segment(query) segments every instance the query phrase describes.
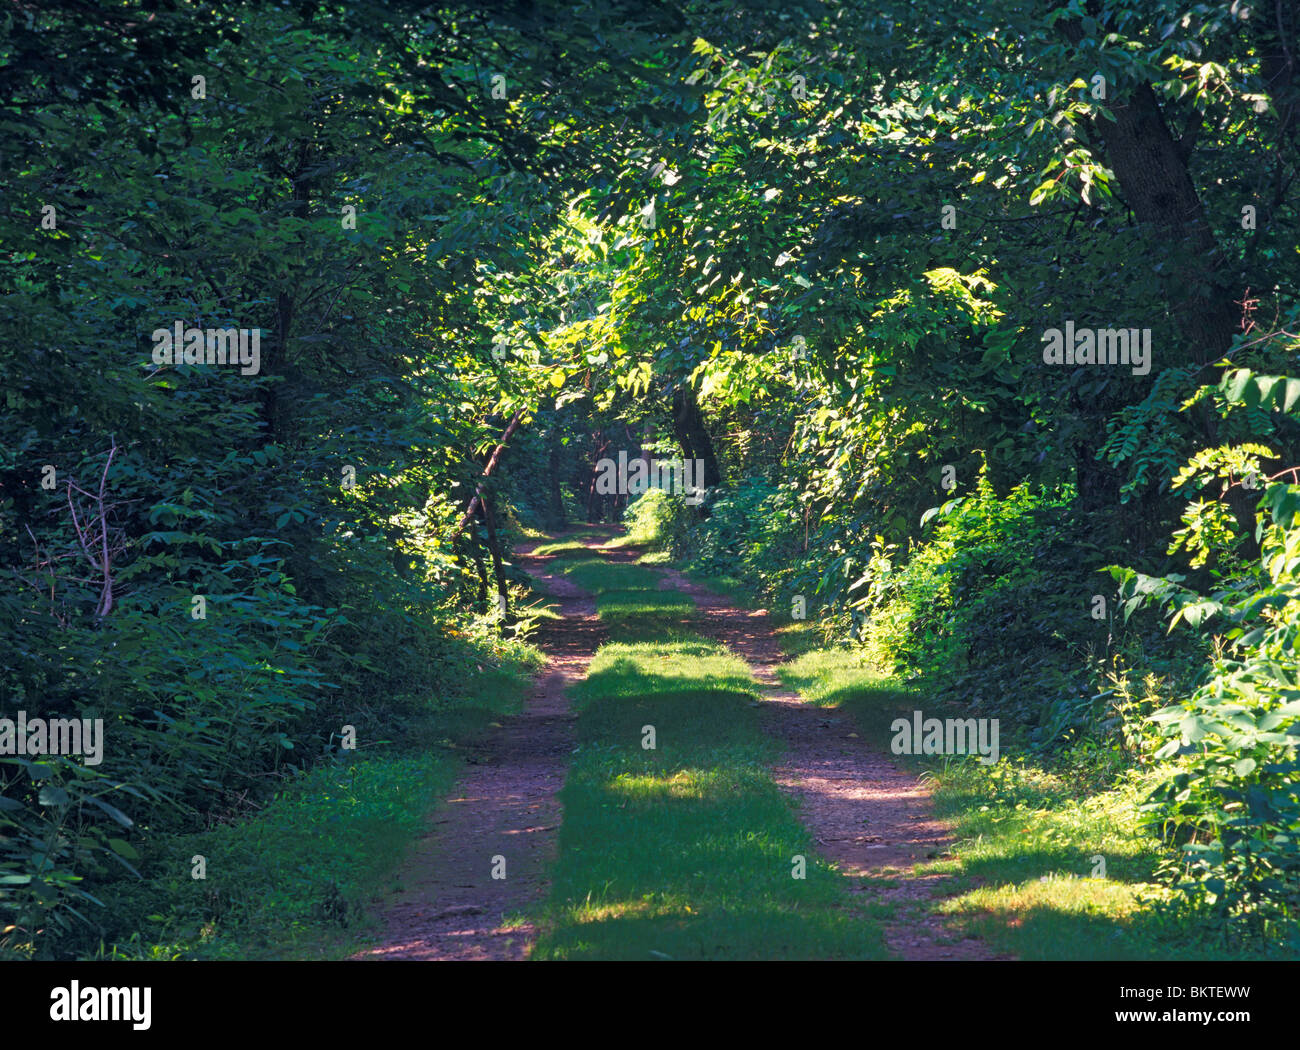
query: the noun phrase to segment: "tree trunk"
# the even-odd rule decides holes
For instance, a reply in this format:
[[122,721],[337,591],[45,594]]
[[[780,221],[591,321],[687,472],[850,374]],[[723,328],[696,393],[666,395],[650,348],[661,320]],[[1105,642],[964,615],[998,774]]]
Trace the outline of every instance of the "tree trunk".
[[518,426],[523,414],[523,409],[519,409],[515,414],[499,441],[481,475],[481,480],[463,516],[448,536],[448,540],[455,538],[474,517],[489,477],[497,466],[508,442]]
[[566,522],[560,477],[559,434],[559,426],[552,426],[548,442],[549,512],[552,527],[563,527]]
[[[1209,363],[1227,353],[1240,326],[1240,309],[1236,303],[1244,294],[1230,287],[1223,255],[1215,239],[1189,171],[1188,160],[1198,128],[1195,116],[1181,138],[1175,140],[1151,84],[1142,82],[1123,95],[1115,93],[1106,105],[1114,120],[1094,119],[1092,129],[1104,144],[1105,156],[1136,219],[1145,229],[1154,254],[1163,256],[1169,262],[1169,277],[1163,294],[1187,350],[1177,356],[1167,355],[1163,367]],[[1236,489],[1227,500],[1250,551],[1258,553],[1254,541],[1255,519],[1252,501]],[[1202,402],[1198,418],[1205,442],[1218,443],[1218,422],[1209,405]],[[1076,46],[1084,37],[1079,20],[1061,21],[1063,35]]]
[[476,568],[478,579],[478,593],[477,600],[479,613],[486,615],[488,611],[488,581],[486,567],[478,547],[474,545],[471,549],[471,558]]
[[[1144,83],[1135,88],[1126,99],[1114,101],[1108,106],[1116,121],[1098,121],[1095,126],[1104,138],[1107,158],[1135,217],[1153,233],[1152,241],[1167,246],[1165,254],[1172,264],[1171,278],[1166,287],[1167,303],[1187,343],[1191,361],[1201,365],[1226,354],[1240,325],[1240,311],[1233,299],[1241,297],[1224,283],[1223,259],[1188,170],[1186,148],[1173,138],[1151,85]],[[1166,361],[1170,366],[1184,362]]]
[[674,389],[672,397],[672,417],[675,436],[687,458],[701,460],[703,464],[703,487],[713,487],[721,483],[721,477],[712,440],[707,430],[693,390],[688,384],[684,383]]
[[498,627],[498,632],[504,635],[504,618],[509,612],[509,604],[508,585],[504,575],[502,553],[494,514],[489,500],[485,494],[480,501],[487,532],[487,539],[492,561],[498,596],[498,603],[502,619]]

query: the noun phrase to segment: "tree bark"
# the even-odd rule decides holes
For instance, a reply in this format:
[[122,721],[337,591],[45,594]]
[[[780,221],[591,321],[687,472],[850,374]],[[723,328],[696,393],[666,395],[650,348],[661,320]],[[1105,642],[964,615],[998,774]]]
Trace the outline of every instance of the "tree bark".
[[499,441],[482,473],[480,482],[464,514],[447,538],[447,542],[454,539],[474,518],[488,479],[498,464],[505,447],[517,428],[524,410],[520,409],[515,414]]
[[1108,107],[1116,121],[1097,121],[1095,126],[1104,138],[1107,159],[1136,218],[1154,234],[1152,241],[1168,246],[1166,254],[1171,263],[1171,279],[1166,287],[1168,305],[1187,343],[1191,361],[1201,365],[1226,354],[1240,325],[1240,311],[1225,280],[1224,260],[1188,170],[1186,149],[1172,136],[1152,87],[1143,82],[1124,99],[1111,102]]
[[496,584],[502,621],[498,626],[499,633],[504,635],[504,618],[509,612],[509,598],[507,582],[504,575],[502,552],[494,515],[489,499],[484,495],[481,499],[481,507],[486,528],[489,551],[491,556]]
[[[1145,229],[1153,252],[1168,261],[1170,278],[1165,285],[1165,299],[1186,349],[1176,357],[1167,355],[1162,365],[1172,367],[1190,363],[1204,365],[1227,354],[1241,325],[1238,301],[1245,293],[1232,287],[1221,252],[1187,166],[1198,125],[1191,123],[1183,137],[1175,140],[1152,86],[1144,81],[1125,94],[1115,93],[1105,105],[1115,120],[1094,119],[1092,129],[1104,145],[1106,159],[1135,218]],[[1227,500],[1250,549],[1254,550],[1255,508],[1235,489]],[[1199,421],[1206,442],[1217,443],[1217,420],[1207,403],[1201,405]],[[1061,21],[1062,34],[1076,46],[1084,37],[1080,20]]]
[[703,487],[713,487],[720,484],[722,480],[713,443],[706,427],[693,390],[688,384],[684,383],[674,389],[672,397],[672,418],[675,436],[687,458],[701,460],[703,464]]
[[549,511],[552,527],[563,527],[566,523],[561,483],[560,479],[559,432],[558,426],[553,426],[550,431],[548,443]]

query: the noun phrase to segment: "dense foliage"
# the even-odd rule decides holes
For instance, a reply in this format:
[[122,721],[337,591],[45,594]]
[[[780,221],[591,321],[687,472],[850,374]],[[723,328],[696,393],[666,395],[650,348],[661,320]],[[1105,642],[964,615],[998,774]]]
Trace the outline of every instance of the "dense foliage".
[[[1300,86],[1296,6],[1112,0],[717,3],[166,3],[32,5],[0,15],[0,151],[5,155],[0,444],[0,716],[104,719],[104,760],[0,754],[0,945],[22,954],[67,954],[107,932],[96,887],[130,877],[149,837],[231,820],[285,776],[336,750],[345,725],[371,741],[409,708],[455,702],[484,664],[523,656],[509,631],[522,590],[509,550],[520,529],[632,514],[638,531],[708,575],[734,577],[777,611],[803,613],[886,669],[1005,720],[1026,746],[1052,753],[1091,742],[1134,764],[1169,764],[1150,817],[1181,854],[1170,876],[1255,924],[1296,917],[1300,901],[1297,632],[1300,271],[1296,216]],[[620,455],[699,460],[704,501],[598,490],[599,461]],[[157,358],[157,331],[175,326],[260,333],[257,367]],[[1067,327],[1132,335],[1126,363],[1052,363],[1044,337]],[[1178,626],[1168,635],[1143,597],[1170,603]]]

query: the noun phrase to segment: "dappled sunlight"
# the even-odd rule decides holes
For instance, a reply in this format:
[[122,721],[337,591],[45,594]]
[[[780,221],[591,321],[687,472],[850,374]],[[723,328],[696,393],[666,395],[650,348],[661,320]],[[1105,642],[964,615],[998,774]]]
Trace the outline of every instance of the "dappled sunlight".
[[672,692],[711,693],[751,693],[753,677],[746,665],[719,646],[701,642],[674,641],[663,643],[642,643],[635,645],[612,644],[602,647],[592,662],[587,681],[577,690],[577,695],[628,695]]
[[1069,914],[1105,914],[1112,919],[1120,920],[1137,911],[1144,895],[1153,893],[1166,896],[1155,883],[1124,883],[1109,879],[1084,876],[1053,874],[1018,885],[980,888],[942,902],[939,909],[951,915],[985,911],[1024,915],[1038,909]]
[[1151,882],[1125,883],[1103,878],[1053,875],[1020,884],[978,888],[939,903],[939,911],[961,922],[967,929],[979,935],[995,935],[1011,943],[1020,957],[1027,959],[1153,959],[1168,956],[1173,946],[1162,943],[1175,930],[1162,920],[1156,905],[1173,899],[1169,890]]
[[704,799],[712,787],[711,777],[696,770],[682,770],[669,776],[636,775],[627,773],[620,774],[607,784],[606,789],[611,795],[640,802],[654,802],[666,799],[699,801]]
[[[747,663],[718,643],[695,638],[605,644],[591,663],[587,680],[573,691],[581,713],[577,729],[579,745],[564,796],[565,814],[555,889],[538,953],[544,958],[870,958],[884,954],[879,929],[852,905],[838,874],[820,858],[765,765],[775,750],[760,728],[755,679]],[[680,609],[685,596],[659,590],[650,594],[617,592],[609,604],[658,612],[668,605]],[[643,747],[646,727],[654,727],[653,747]]]

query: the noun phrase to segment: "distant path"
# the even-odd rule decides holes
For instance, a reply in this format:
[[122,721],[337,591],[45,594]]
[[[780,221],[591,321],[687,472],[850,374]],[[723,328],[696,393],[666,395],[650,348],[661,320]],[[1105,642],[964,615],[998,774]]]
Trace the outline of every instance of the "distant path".
[[[436,810],[436,820],[405,865],[400,879],[406,890],[383,912],[383,934],[378,944],[354,958],[425,960],[516,960],[526,958],[537,935],[531,924],[504,925],[503,914],[523,911],[546,895],[562,810],[558,799],[574,744],[565,690],[581,679],[604,633],[595,616],[595,600],[560,574],[547,572],[547,560],[530,552],[550,539],[519,547],[514,560],[546,585],[563,619],[542,621],[531,639],[549,659],[520,715],[501,719],[503,724],[458,783],[454,796]],[[506,859],[506,879],[492,879],[493,857]]]
[[[660,586],[690,595],[704,616],[699,632],[723,643],[748,663],[763,687],[762,717],[767,733],[784,744],[784,754],[773,775],[784,790],[798,800],[798,815],[820,846],[820,852],[850,880],[852,891],[870,894],[873,899],[902,904],[899,921],[884,924],[887,947],[906,960],[998,959],[982,942],[954,934],[924,905],[943,892],[946,876],[912,874],[912,866],[944,853],[951,841],[943,825],[933,818],[928,791],[915,776],[898,770],[887,756],[872,750],[856,736],[850,716],[804,702],[781,684],[774,670],[785,659],[766,611],[743,609],[674,569],[667,569]],[[895,885],[883,887],[877,880],[888,877]]]

